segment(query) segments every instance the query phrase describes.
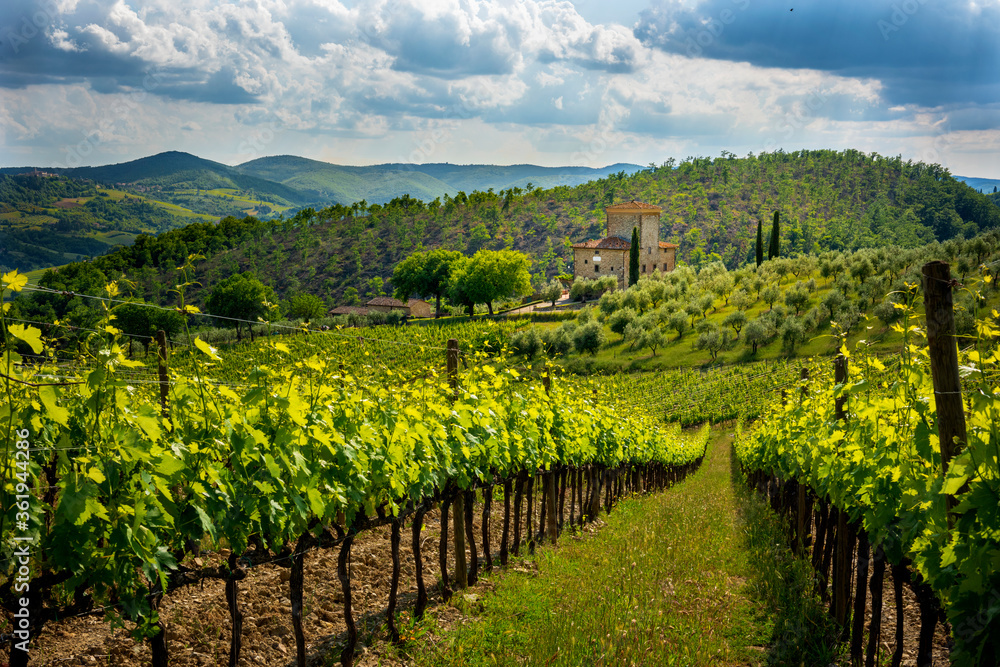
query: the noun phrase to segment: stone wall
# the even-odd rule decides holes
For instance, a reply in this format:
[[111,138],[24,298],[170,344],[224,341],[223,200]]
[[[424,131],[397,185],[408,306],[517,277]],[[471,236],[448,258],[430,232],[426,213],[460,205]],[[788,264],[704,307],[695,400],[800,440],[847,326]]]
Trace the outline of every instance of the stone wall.
[[[574,278],[596,279],[610,274],[618,277],[621,283],[621,270],[624,265],[626,277],[627,275],[628,251],[603,249],[596,251],[592,249],[582,249],[576,248],[574,252]],[[600,255],[602,261],[596,265],[592,260],[596,253]]]
[[636,227],[640,227],[640,237],[641,231],[642,217],[638,213],[629,213],[608,213],[607,218],[608,236],[617,236],[630,242],[632,235],[632,229]]

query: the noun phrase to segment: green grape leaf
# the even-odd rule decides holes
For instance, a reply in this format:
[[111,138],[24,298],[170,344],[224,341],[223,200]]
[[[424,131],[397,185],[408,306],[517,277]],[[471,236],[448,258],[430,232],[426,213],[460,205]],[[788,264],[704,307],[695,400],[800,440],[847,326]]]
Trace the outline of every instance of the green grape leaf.
[[28,278],[26,274],[20,274],[15,269],[3,275],[0,279],[2,281],[4,289],[10,289],[15,292],[19,292],[27,284]]
[[325,503],[321,494],[316,488],[310,487],[307,491],[307,495],[312,512],[317,516],[322,516],[325,508]]
[[214,542],[217,538],[217,533],[216,528],[208,514],[200,507],[195,504],[194,508],[199,520],[202,530],[210,536]]
[[42,350],[41,331],[34,327],[17,324],[12,324],[7,327],[10,334],[28,344],[35,354],[40,354]]
[[214,360],[221,361],[221,357],[217,354],[217,348],[213,347],[198,337],[196,337],[194,341],[195,346],[201,351]]
[[139,409],[138,414],[134,415],[135,420],[142,429],[151,440],[158,441],[162,433],[159,420],[157,414],[157,408],[145,403]]
[[168,478],[179,472],[185,468],[185,463],[181,458],[167,455],[162,457],[156,465],[155,470],[162,476]]
[[58,397],[57,388],[52,386],[44,386],[39,388],[38,394],[46,413],[46,417],[50,418],[62,426],[68,426],[69,411],[58,403]]

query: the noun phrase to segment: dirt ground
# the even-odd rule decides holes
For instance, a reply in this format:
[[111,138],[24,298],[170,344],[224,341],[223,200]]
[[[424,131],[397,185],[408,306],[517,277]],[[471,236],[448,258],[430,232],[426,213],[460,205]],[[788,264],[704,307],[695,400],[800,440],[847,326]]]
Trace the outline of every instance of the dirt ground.
[[[170,664],[180,667],[200,667],[228,664],[231,625],[223,581],[211,580],[179,589],[164,598],[159,609],[166,628]],[[244,617],[241,665],[291,666],[295,664],[295,642],[292,629],[288,568],[271,563],[251,568],[239,587],[239,600]],[[144,667],[152,662],[149,644],[134,641],[129,634],[130,625],[113,631],[99,613],[46,624],[31,654],[30,666],[109,665],[113,667]],[[390,530],[388,526],[361,533],[355,540],[350,559],[353,611],[359,638],[356,666],[387,664],[388,633],[385,625],[391,574]],[[311,551],[304,560],[303,628],[310,665],[339,665],[339,654],[346,642],[342,589],[337,574],[338,548]],[[455,608],[444,604],[439,588],[440,577],[439,562],[440,513],[437,509],[426,515],[421,549],[425,587],[440,625],[462,616]],[[397,610],[411,615],[417,592],[409,520],[403,528],[400,549],[401,570]],[[491,553],[498,566],[503,514],[502,489],[496,489],[489,528]],[[481,541],[481,504],[476,505],[474,526],[481,571],[484,564]],[[202,566],[211,567],[221,564],[229,554],[225,551],[201,554]],[[483,594],[491,585],[483,581],[473,589],[475,594]],[[454,553],[449,554],[449,577],[454,577]],[[512,556],[508,566],[524,568],[525,564]],[[9,652],[0,650],[0,667],[5,667]],[[599,523],[587,527],[586,533],[596,532]],[[571,501],[567,493],[567,519]],[[537,528],[538,496],[535,500]]]
[[[163,600],[160,611],[166,627],[170,664],[180,667],[202,667],[227,664],[231,628],[223,582],[211,580],[177,590]],[[290,570],[272,563],[252,568],[239,586],[239,598],[245,621],[240,665],[295,666],[295,652],[288,581]],[[359,636],[356,666],[404,665],[395,658],[385,625],[391,569],[388,526],[360,534],[355,542],[350,563],[354,614]],[[89,615],[47,624],[31,655],[30,666],[108,665],[115,667],[143,667],[151,663],[149,644],[133,641],[126,628],[114,630],[100,615]],[[306,557],[304,571],[305,589],[303,619],[309,665],[336,665],[346,640],[341,587],[336,574],[338,549],[312,550]],[[441,525],[437,509],[426,516],[422,542],[425,586],[439,626],[468,621],[457,608],[443,604],[439,588],[438,548]],[[403,630],[417,596],[409,523],[403,529],[400,551],[401,576],[397,609],[405,615],[400,624]],[[916,666],[919,609],[911,590],[904,586],[904,667]],[[887,570],[884,586],[882,648],[886,655],[893,653],[896,622],[891,572]],[[491,553],[498,559],[503,515],[502,495],[493,502],[490,529]],[[934,665],[948,665],[947,628],[939,623],[935,640]],[[229,553],[204,553],[200,559],[205,567],[219,565]],[[481,560],[481,505],[476,506],[474,530]],[[494,586],[494,576],[481,583],[469,593],[482,594]],[[603,524],[600,520],[588,526],[579,540],[597,533]],[[511,558],[509,565],[519,570],[533,567],[531,562]],[[6,667],[7,651],[0,652],[0,666]],[[453,577],[454,559],[451,553],[448,573]],[[434,641],[434,637],[426,634],[417,641]],[[571,501],[567,493],[567,518]],[[567,533],[559,539],[571,539]]]

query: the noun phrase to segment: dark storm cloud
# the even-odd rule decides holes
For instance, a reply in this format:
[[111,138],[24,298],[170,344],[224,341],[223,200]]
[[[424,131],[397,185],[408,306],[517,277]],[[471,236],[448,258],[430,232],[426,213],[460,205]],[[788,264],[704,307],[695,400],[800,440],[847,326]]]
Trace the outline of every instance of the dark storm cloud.
[[875,78],[883,82],[885,101],[890,104],[916,104],[926,106],[962,102],[983,103],[996,102],[1000,80],[1000,5],[916,0],[793,3],[785,0],[704,0],[691,9],[677,0],[660,0],[643,12],[633,34],[644,43],[674,54],[744,62],[766,67],[816,69],[850,77]]

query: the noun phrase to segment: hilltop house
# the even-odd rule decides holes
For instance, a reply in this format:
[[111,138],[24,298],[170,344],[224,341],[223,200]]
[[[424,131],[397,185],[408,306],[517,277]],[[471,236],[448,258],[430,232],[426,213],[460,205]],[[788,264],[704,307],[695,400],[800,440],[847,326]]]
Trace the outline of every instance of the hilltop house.
[[380,312],[388,312],[397,311],[412,317],[429,317],[433,316],[433,308],[431,304],[423,300],[411,298],[405,303],[392,297],[380,296],[369,300],[365,305],[369,311]]
[[638,228],[640,252],[639,262],[640,276],[651,274],[655,271],[668,272],[674,270],[678,245],[659,241],[661,207],[633,200],[629,202],[606,207],[608,237],[574,244],[574,279],[578,277],[593,279],[613,274],[618,280],[619,289],[627,286],[629,257],[633,229]]

